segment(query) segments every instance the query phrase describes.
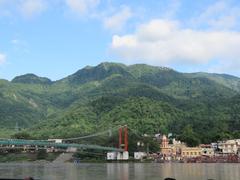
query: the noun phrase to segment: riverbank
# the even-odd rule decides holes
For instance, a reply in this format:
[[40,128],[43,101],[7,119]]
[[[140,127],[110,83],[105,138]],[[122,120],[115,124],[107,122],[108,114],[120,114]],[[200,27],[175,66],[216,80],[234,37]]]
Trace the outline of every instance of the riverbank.
[[13,162],[32,162],[36,161],[36,162],[40,161],[51,162],[56,159],[59,155],[59,153],[48,153],[44,154],[36,153],[32,153],[26,152],[28,153],[8,153],[0,154],[0,163]]
[[23,153],[18,152],[6,153],[0,153],[0,163],[15,162],[47,162],[45,163],[53,162],[60,158],[63,155],[68,155],[67,159],[63,158],[64,159],[60,162],[81,163],[161,163],[165,164],[172,163],[187,163],[185,164],[192,163],[198,164],[205,163],[240,163],[239,159],[234,158],[232,158],[236,156],[231,156],[231,158],[227,157],[229,156],[218,158],[210,158],[204,157],[194,158],[190,158],[179,161],[166,161],[159,159],[148,159],[136,160],[132,158],[128,160],[120,161],[114,160],[110,161],[103,158],[77,157],[72,154],[71,153],[71,157],[69,157],[69,153],[47,153],[43,151],[39,151],[37,152],[27,152]]

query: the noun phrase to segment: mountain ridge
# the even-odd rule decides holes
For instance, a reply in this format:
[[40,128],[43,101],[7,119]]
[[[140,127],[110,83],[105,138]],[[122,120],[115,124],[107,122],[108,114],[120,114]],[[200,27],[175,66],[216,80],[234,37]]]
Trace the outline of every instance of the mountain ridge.
[[[118,63],[111,63],[105,62],[95,66],[87,66],[66,77],[56,81],[30,74],[19,76],[10,81],[0,80],[0,127],[13,129],[17,123],[21,128],[30,131],[35,138],[46,137],[68,137],[80,135],[79,132],[84,134],[92,132],[99,128],[106,128],[106,124],[113,124],[118,125],[123,123],[138,127],[139,133],[153,133],[157,131],[166,133],[172,132],[180,136],[185,126],[190,125],[199,137],[202,142],[208,142],[208,140],[215,140],[229,136],[239,137],[240,133],[238,115],[240,108],[236,99],[240,98],[239,94],[240,88],[240,78],[229,75],[202,73],[181,73],[170,68],[150,66],[145,64],[126,65]],[[214,129],[208,128],[214,124]]]

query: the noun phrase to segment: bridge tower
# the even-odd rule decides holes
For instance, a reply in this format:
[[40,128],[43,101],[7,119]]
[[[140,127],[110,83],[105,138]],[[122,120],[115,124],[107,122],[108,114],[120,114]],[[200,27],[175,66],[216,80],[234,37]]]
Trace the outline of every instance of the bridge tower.
[[[128,146],[128,130],[127,126],[124,126],[124,128],[120,127],[119,130],[119,148],[121,148],[125,150],[122,152],[118,152],[117,156],[117,160],[127,160],[129,159]],[[124,145],[122,142],[123,130],[124,132]]]
[[124,150],[127,151],[128,151],[128,130],[127,126],[125,126],[124,131]]

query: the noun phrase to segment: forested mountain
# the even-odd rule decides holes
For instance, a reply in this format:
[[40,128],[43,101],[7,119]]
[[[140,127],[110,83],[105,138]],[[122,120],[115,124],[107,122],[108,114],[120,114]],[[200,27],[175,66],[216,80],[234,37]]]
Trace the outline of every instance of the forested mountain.
[[17,124],[21,129],[26,129],[36,137],[68,137],[95,132],[98,129],[106,129],[121,124],[126,124],[137,131],[142,134],[166,133],[171,132],[183,139],[187,136],[187,132],[191,132],[190,136],[204,143],[230,137],[236,137],[240,138],[240,79],[233,76],[221,74],[197,73],[181,73],[169,68],[152,66],[141,64],[127,66],[123,64],[111,63],[102,63],[95,67],[88,66],[65,78],[55,81],[32,74],[28,74],[14,78],[12,81],[0,80],[0,125],[1,129],[14,129]]

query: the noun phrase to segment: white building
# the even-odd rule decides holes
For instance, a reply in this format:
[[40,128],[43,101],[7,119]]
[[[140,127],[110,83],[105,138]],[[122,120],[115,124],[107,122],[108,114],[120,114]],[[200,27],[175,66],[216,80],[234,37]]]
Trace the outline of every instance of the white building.
[[215,155],[215,153],[214,149],[211,144],[203,144],[199,146],[202,148],[202,155],[205,156],[210,156],[210,157]]
[[218,148],[223,152],[221,153],[228,154],[237,154],[238,150],[237,141],[235,140],[226,140],[228,141],[218,143]]
[[61,139],[48,139],[49,142],[59,143],[63,143],[63,140]]
[[108,152],[107,155],[107,160],[116,160],[117,158],[117,152]]
[[129,152],[127,151],[123,151],[125,152],[108,152],[107,155],[107,160],[128,160],[129,158]]
[[147,156],[148,155],[144,152],[134,152],[134,159],[136,160],[140,160]]
[[125,152],[118,152],[117,155],[117,160],[128,160],[129,158],[129,152],[127,151],[123,151]]

